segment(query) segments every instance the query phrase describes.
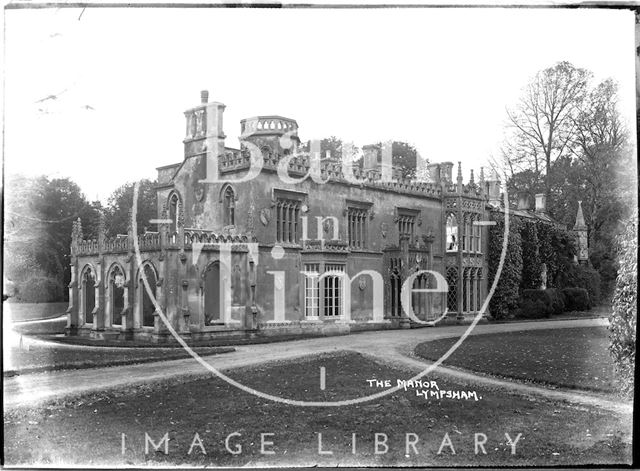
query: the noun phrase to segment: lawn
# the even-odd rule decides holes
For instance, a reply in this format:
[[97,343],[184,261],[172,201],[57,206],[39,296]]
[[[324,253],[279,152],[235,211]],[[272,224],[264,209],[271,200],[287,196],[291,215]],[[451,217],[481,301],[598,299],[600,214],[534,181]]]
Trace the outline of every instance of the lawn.
[[[272,466],[373,466],[441,466],[462,465],[495,466],[563,465],[630,463],[631,417],[544,400],[507,395],[502,391],[434,378],[440,390],[476,390],[479,401],[417,397],[414,390],[402,391],[378,400],[355,405],[329,408],[297,407],[265,400],[239,390],[218,378],[181,378],[54,402],[42,407],[5,411],[5,464],[60,466],[64,465],[141,466],[147,465]],[[301,400],[339,400],[358,397],[382,390],[369,386],[368,379],[395,380],[409,377],[408,373],[383,365],[356,353],[339,352],[292,361],[234,370],[230,374],[235,380],[265,392]],[[167,456],[160,451],[144,454],[145,432],[157,445],[166,432],[169,438]],[[485,455],[480,448],[475,455],[474,436],[477,432],[486,435]],[[388,450],[381,446],[375,451],[375,433],[386,434]],[[514,456],[504,433],[514,439],[521,433]],[[320,367],[326,370],[326,389],[320,389]],[[318,454],[318,434],[322,434],[322,451],[333,451],[332,455]],[[411,441],[418,440],[414,449],[405,450],[408,433]],[[196,433],[203,444],[189,450]],[[437,454],[446,436],[456,453],[447,445]],[[353,433],[356,437],[356,453],[351,452]],[[224,447],[228,437],[230,450],[240,452],[234,455]],[[261,442],[266,450],[275,454],[261,454]],[[122,454],[122,433],[125,440]]]
[[[503,377],[563,387],[611,393],[616,391],[614,366],[608,351],[608,332],[606,327],[586,327],[582,328],[570,328],[521,331],[470,336],[462,344],[443,364]],[[451,338],[422,343],[415,350],[417,355],[430,360],[438,360],[459,338]]]
[[[5,344],[4,348],[3,367],[5,374],[28,373],[65,369],[73,369],[123,365],[153,361],[187,358],[191,355],[181,348],[118,348],[114,349],[98,348],[71,348],[63,346],[58,347],[50,345],[31,345],[28,350],[17,346],[10,347]],[[193,349],[200,355],[209,355],[234,351],[233,347],[203,347]]]

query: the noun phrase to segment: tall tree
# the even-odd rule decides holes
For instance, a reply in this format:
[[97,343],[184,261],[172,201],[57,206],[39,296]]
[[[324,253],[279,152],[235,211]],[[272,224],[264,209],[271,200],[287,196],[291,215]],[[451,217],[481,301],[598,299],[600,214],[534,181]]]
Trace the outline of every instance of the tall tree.
[[[135,182],[129,182],[116,189],[108,198],[106,218],[107,231],[110,236],[118,234],[126,234],[129,222],[129,212],[133,205],[134,188]],[[158,212],[157,196],[155,186],[155,182],[147,179],[139,180],[139,186],[137,206],[137,215],[136,220],[138,233],[142,233],[146,230],[153,231],[157,230],[157,226],[149,221],[153,219],[157,219]]]
[[575,132],[575,119],[586,94],[591,73],[584,69],[577,68],[568,62],[561,62],[541,71],[527,84],[519,101],[515,108],[507,110],[508,120],[517,141],[526,142],[529,156],[534,156],[536,160],[540,157],[544,159],[545,183],[545,195],[550,196],[550,172],[553,160],[569,151],[568,147],[573,143]]
[[77,184],[67,178],[49,179],[43,176],[37,177],[27,177],[19,175],[10,175],[7,179],[5,233],[5,276],[17,286],[18,290],[25,294],[31,285],[30,280],[37,278],[51,278],[61,287],[65,286],[70,282],[69,251],[73,221],[79,217],[83,219],[85,234],[88,238],[95,237],[100,203],[89,203]]
[[614,245],[614,234],[619,232],[620,221],[626,217],[637,208],[637,198],[628,192],[628,188],[637,188],[634,157],[628,144],[628,132],[622,121],[618,107],[618,85],[613,80],[607,79],[591,90],[575,120],[575,136],[572,148],[578,165],[582,169],[581,176],[584,189],[582,196],[585,218],[589,231],[590,259],[595,268],[600,272],[603,279],[603,290],[608,291],[612,290],[616,273],[614,253],[611,249]]

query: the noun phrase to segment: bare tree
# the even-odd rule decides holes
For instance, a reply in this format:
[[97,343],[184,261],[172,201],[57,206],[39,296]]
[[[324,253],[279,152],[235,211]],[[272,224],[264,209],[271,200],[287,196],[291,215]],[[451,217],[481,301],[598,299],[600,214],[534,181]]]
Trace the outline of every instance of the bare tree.
[[514,108],[507,111],[509,123],[513,131],[513,145],[518,145],[521,158],[527,159],[536,166],[541,159],[544,164],[544,171],[545,192],[549,197],[550,191],[549,173],[553,161],[568,151],[568,147],[574,142],[575,128],[575,120],[587,91],[587,86],[591,73],[585,69],[577,68],[568,62],[561,62],[539,72],[524,89],[522,97]]
[[634,177],[633,161],[628,144],[628,132],[620,116],[618,108],[618,87],[616,82],[608,78],[590,91],[574,121],[575,132],[572,152],[585,169],[584,176],[587,200],[590,204],[590,223],[593,234],[598,234],[611,215],[610,203],[614,200],[618,200],[625,196],[629,188],[635,188],[633,184],[629,185],[629,177]]

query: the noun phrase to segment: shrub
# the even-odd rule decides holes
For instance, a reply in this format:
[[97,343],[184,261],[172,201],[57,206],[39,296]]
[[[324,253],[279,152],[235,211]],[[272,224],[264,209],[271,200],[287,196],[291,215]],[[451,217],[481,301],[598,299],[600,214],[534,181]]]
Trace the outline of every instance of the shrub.
[[552,314],[557,315],[563,313],[565,310],[565,306],[564,299],[560,290],[554,288],[550,288],[545,290],[550,297],[551,301]]
[[637,229],[637,217],[627,222],[624,232],[618,238],[618,251],[619,271],[616,282],[616,286],[613,299],[609,330],[610,345],[609,349],[616,364],[616,368],[621,385],[621,392],[625,395],[633,395],[634,377],[637,312],[637,254],[638,250]]
[[562,289],[562,294],[564,299],[565,309],[568,311],[584,311],[590,309],[591,305],[590,303],[589,294],[587,290],[583,288],[574,288],[566,288]]
[[538,290],[534,289],[527,289],[522,291],[522,298],[520,304],[520,310],[517,317],[532,319],[549,317],[553,314],[559,314],[563,312],[564,306],[564,302],[561,297],[559,292],[555,289]]
[[563,272],[558,275],[558,284],[560,288],[585,288],[589,294],[590,306],[597,305],[600,301],[600,295],[601,281],[599,273],[590,266],[572,264],[566,268]]
[[51,302],[62,301],[63,297],[63,288],[62,283],[54,278],[44,275],[36,275],[25,279],[18,284],[16,288],[16,297],[18,302],[28,302],[32,303]]

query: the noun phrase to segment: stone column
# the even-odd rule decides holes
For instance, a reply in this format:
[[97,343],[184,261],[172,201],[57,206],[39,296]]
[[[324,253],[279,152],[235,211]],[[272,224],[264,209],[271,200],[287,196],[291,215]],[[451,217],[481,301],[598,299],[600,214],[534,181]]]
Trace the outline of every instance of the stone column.
[[96,264],[95,296],[95,306],[93,312],[93,329],[91,330],[101,331],[105,329],[105,311],[104,307],[105,301],[105,295],[103,265],[102,257],[100,257]]
[[[403,233],[400,237],[400,247],[402,263],[402,268],[400,273],[401,285],[407,278],[409,274],[409,248],[410,236]],[[410,328],[410,320],[405,314],[404,309],[402,309],[400,319],[400,328]],[[402,294],[401,289],[399,293],[398,291],[398,295],[402,300]]]
[[79,322],[79,313],[78,309],[79,299],[79,293],[77,277],[77,261],[74,255],[70,265],[71,275],[71,279],[68,286],[69,300],[69,305],[67,311],[67,318],[66,335],[76,335]]
[[181,285],[181,307],[180,309],[181,319],[178,320],[181,321],[179,326],[180,328],[179,332],[183,336],[190,336],[190,313],[188,301],[188,292],[189,282],[187,279],[183,279]]

